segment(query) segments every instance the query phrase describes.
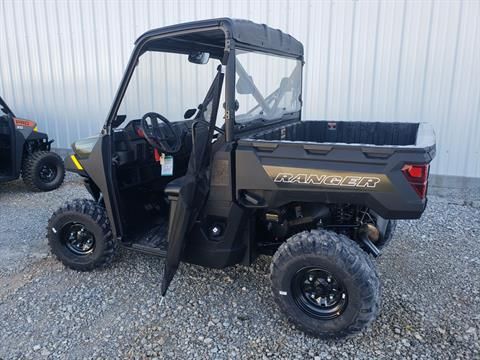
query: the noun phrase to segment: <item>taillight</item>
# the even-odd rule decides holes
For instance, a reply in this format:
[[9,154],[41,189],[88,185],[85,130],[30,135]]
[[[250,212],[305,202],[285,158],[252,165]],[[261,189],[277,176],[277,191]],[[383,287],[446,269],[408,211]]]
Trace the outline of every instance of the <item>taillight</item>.
[[402,169],[402,171],[405,176],[410,184],[414,189],[417,193],[421,199],[424,199],[426,195],[428,179],[429,164],[405,164]]

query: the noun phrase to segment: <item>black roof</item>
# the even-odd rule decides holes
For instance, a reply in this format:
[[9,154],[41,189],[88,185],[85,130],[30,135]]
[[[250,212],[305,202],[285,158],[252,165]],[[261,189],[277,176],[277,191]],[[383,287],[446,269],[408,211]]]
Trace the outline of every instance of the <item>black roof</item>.
[[[195,41],[193,33],[188,34],[189,31],[193,31],[205,28],[221,28],[225,31],[227,39],[234,39],[240,47],[252,48],[254,50],[262,50],[297,57],[303,57],[303,44],[290,35],[284,33],[280,30],[271,28],[264,24],[258,24],[248,20],[225,18],[218,18],[177,24],[147,31],[136,40],[135,45],[154,37],[171,34],[176,37],[178,33],[182,33],[182,37],[189,40]],[[216,41],[221,40],[222,44],[225,38],[219,39],[212,31],[207,37],[203,36],[200,41]]]

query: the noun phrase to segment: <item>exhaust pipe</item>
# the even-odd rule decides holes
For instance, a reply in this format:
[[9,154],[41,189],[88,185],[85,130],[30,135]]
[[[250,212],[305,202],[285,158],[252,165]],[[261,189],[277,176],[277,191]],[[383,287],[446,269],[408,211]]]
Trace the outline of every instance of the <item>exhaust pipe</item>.
[[372,224],[364,224],[360,230],[360,239],[365,246],[367,251],[375,257],[381,256],[381,251],[375,246],[374,242],[378,241],[380,237],[380,233],[378,229]]

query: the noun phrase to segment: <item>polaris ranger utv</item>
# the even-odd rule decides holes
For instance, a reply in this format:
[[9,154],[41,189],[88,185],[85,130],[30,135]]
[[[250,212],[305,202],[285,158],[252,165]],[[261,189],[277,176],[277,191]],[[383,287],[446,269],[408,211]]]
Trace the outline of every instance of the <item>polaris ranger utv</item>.
[[[271,276],[273,296],[282,311],[301,329],[318,337],[342,337],[358,332],[372,322],[379,312],[380,282],[369,254],[377,256],[392,237],[396,219],[418,219],[425,209],[429,165],[435,153],[435,143],[432,129],[423,123],[400,123],[301,121],[303,45],[288,34],[248,21],[223,18],[181,24],[148,31],[138,39],[100,135],[75,142],[72,146],[74,154],[66,160],[67,169],[82,175],[92,199],[71,200],[53,214],[48,224],[48,239],[53,253],[68,267],[84,271],[106,266],[112,261],[118,245],[166,258],[161,291],[164,296],[181,261],[216,268],[252,263],[259,254],[273,254]],[[198,107],[190,109],[184,103],[192,104],[195,96],[203,99]],[[188,86],[196,83],[205,87],[204,96]],[[165,88],[166,78],[173,78],[182,84]]]
[[65,172],[63,161],[57,154],[50,151],[52,140],[48,140],[48,135],[37,131],[37,125],[34,121],[17,118],[4,100],[0,96],[0,183],[17,179],[21,175],[24,182],[31,190],[38,191],[49,191],[58,188],[62,183],[64,178]]

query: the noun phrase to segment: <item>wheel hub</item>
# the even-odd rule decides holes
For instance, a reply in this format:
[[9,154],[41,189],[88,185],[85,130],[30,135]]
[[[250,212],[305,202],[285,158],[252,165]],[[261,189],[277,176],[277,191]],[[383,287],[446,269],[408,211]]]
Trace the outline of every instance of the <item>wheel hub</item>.
[[85,226],[79,223],[72,223],[65,226],[62,232],[62,236],[65,244],[68,249],[74,253],[78,255],[86,255],[94,251],[95,243],[95,238],[93,234],[85,228]]
[[42,181],[46,183],[50,182],[54,180],[57,174],[57,168],[48,164],[45,164],[40,168],[39,177]]
[[301,309],[309,315],[316,318],[324,320],[332,319],[341,315],[345,309],[347,304],[347,294],[343,284],[330,273],[320,268],[312,267],[300,269],[295,275],[292,281],[292,287],[294,299]]

